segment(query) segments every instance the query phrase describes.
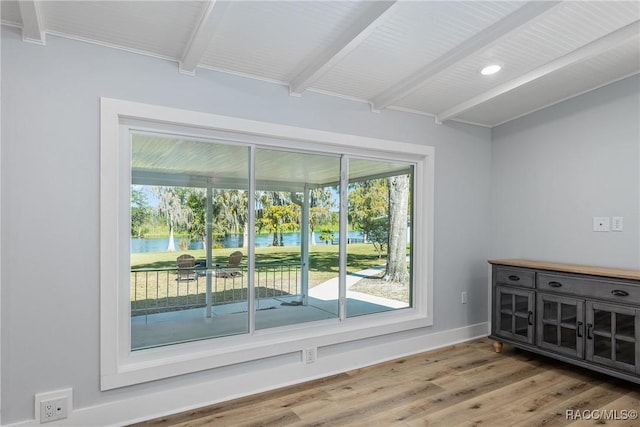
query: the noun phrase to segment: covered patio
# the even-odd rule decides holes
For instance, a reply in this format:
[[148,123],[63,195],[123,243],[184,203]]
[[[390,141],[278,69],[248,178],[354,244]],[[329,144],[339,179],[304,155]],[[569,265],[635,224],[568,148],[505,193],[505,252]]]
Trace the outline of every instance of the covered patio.
[[[132,317],[132,350],[136,350],[189,341],[248,333],[247,302],[246,301],[214,305],[211,317],[203,316],[203,308],[188,308],[172,311],[140,315]],[[287,295],[259,298],[255,301],[256,317],[256,330],[271,328],[314,321],[339,318],[337,277],[311,288],[307,304],[299,304],[300,295]],[[380,272],[384,265],[374,268],[347,275],[346,310],[350,317],[382,312],[409,307],[407,302],[361,292],[349,290],[362,279]]]
[[[206,225],[205,258],[194,279],[182,284],[176,279],[176,286],[187,286],[185,304],[178,304],[170,310],[146,310],[137,312],[137,289],[133,287],[131,326],[131,349],[136,350],[216,337],[247,333],[258,330],[321,320],[350,317],[410,307],[410,299],[402,301],[349,290],[350,286],[363,277],[381,271],[347,273],[347,228],[343,225],[336,240],[342,242],[335,258],[335,267],[342,272],[314,287],[309,286],[309,252],[312,245],[310,224],[313,190],[331,188],[340,203],[340,222],[346,224],[347,188],[340,187],[342,171],[348,167],[348,182],[360,182],[402,174],[412,174],[412,166],[406,163],[359,159],[348,161],[342,156],[262,149],[230,143],[222,139],[188,138],[140,130],[131,133],[131,185],[199,188],[206,192]],[[260,274],[262,266],[255,263],[253,239],[255,232],[257,196],[262,191],[275,191],[289,194],[292,201],[300,207],[300,231],[299,263],[292,267],[292,263],[284,261],[279,266],[287,265],[288,277],[264,275],[270,279],[262,280]],[[247,233],[246,263],[238,277],[220,279],[213,257],[213,197],[215,189],[241,190],[248,195],[245,229]],[[220,300],[220,280],[229,281],[234,293],[238,282],[239,299]],[[189,286],[204,286],[203,290],[196,288],[194,300],[189,301]],[[167,286],[174,286],[172,281],[167,278]],[[204,302],[197,299],[204,295]]]

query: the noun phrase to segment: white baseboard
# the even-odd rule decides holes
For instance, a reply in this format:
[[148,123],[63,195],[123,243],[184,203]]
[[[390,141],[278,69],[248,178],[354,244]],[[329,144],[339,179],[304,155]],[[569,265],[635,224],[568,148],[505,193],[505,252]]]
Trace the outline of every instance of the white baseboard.
[[[323,357],[321,348],[317,360],[314,364],[297,363],[261,370],[258,375],[251,371],[239,375],[210,382],[175,388],[126,398],[90,407],[76,409],[71,412],[69,418],[47,424],[47,426],[118,426],[151,419],[185,411],[233,399],[333,375],[398,358],[455,344],[486,336],[489,332],[487,322],[461,328],[429,334],[416,338],[400,340],[392,340],[388,343],[372,346],[368,346],[334,354],[328,353]],[[41,426],[35,420],[7,425],[6,427]]]

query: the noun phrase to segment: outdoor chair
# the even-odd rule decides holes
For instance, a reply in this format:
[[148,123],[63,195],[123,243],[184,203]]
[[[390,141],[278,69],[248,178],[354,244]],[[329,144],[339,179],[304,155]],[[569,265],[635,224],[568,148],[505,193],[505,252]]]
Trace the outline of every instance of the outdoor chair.
[[231,253],[229,257],[228,263],[225,267],[220,267],[216,271],[215,275],[218,277],[228,278],[229,277],[242,276],[242,271],[239,264],[243,257],[243,253],[240,251],[236,251]]
[[196,280],[197,276],[195,266],[195,259],[192,255],[184,254],[177,257],[177,274],[176,281],[185,281]]

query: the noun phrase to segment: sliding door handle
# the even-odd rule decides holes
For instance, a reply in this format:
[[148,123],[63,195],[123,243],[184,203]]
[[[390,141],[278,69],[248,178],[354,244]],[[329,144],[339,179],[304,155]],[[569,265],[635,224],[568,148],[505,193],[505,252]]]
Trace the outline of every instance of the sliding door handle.
[[583,326],[583,322],[577,322],[577,330],[576,328],[577,337],[581,338],[582,336],[583,338],[583,334],[582,330]]

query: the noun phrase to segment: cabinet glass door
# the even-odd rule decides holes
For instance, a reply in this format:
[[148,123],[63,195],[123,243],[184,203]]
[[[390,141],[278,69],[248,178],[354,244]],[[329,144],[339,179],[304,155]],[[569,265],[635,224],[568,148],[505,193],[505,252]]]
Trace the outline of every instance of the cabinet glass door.
[[640,373],[640,310],[615,305],[587,302],[587,359],[601,364],[636,373]]
[[533,324],[534,292],[499,286],[496,289],[495,309],[496,317],[494,320],[495,324],[495,334],[501,336],[515,340],[533,344]]
[[583,358],[584,329],[583,316],[584,301],[571,298],[539,293],[537,296],[537,308],[538,312],[537,321],[537,345],[544,348],[571,356]]

